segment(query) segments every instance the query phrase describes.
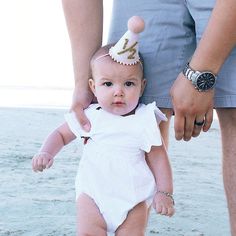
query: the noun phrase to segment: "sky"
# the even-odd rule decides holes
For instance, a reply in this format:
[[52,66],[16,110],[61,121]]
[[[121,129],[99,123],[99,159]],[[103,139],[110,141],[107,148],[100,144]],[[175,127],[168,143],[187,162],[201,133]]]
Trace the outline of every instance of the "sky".
[[[5,107],[10,106],[64,106],[70,105],[73,86],[73,73],[70,44],[62,8],[61,0],[0,0],[0,27],[1,31],[0,50],[0,105]],[[109,25],[112,4],[112,0],[104,0],[104,42],[106,42]],[[59,101],[61,96],[64,100]]]

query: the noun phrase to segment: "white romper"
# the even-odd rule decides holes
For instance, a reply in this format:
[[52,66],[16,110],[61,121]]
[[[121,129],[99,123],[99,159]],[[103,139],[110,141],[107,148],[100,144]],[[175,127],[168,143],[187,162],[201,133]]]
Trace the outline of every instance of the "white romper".
[[65,114],[65,118],[72,132],[78,137],[90,137],[87,143],[84,147],[75,183],[76,189],[76,199],[81,193],[85,193],[93,199],[102,214],[107,225],[108,232],[114,232],[125,220],[129,211],[140,202],[145,201],[150,205],[156,188],[154,177],[145,160],[145,152],[150,152],[151,146],[158,146],[162,145],[162,141],[159,129],[157,125],[163,120],[167,120],[165,115],[157,108],[155,102],[147,105],[141,104],[136,108],[135,114],[127,116],[120,116],[109,113],[101,109],[98,104],[91,104],[85,112],[91,123],[91,128],[90,132],[83,131],[78,123],[74,113]]

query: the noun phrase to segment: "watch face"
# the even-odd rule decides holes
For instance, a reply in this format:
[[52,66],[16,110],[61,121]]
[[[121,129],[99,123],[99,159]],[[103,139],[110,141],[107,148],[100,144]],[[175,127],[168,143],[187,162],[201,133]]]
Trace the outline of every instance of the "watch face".
[[198,89],[202,91],[205,91],[210,89],[213,88],[213,87],[215,83],[216,78],[215,77],[212,73],[208,72],[205,72],[201,74],[197,77],[197,80],[196,84]]

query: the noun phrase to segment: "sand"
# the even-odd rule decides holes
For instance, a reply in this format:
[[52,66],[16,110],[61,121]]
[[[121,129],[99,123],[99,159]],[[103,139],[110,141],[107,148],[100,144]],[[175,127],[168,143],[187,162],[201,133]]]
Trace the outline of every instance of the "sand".
[[[1,177],[0,188],[0,236],[74,236],[75,232],[75,205],[74,180],[80,156],[80,151],[76,141],[67,146],[58,156],[53,167],[44,173],[34,173],[31,169],[31,158],[40,146],[46,134],[62,122],[65,110],[49,109],[5,108],[0,108],[0,173]],[[173,169],[175,191],[176,213],[174,217],[170,218],[158,215],[152,210],[146,234],[148,236],[226,236],[230,236],[227,209],[222,181],[220,135],[218,123],[215,119],[211,129],[208,133],[202,133],[199,138],[194,139],[190,142],[178,142],[174,140],[172,128],[169,153]]]

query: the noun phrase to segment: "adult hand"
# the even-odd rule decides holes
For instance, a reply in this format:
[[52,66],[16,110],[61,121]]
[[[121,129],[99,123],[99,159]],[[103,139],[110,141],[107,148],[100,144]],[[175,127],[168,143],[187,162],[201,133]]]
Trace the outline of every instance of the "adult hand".
[[73,94],[73,99],[72,103],[71,108],[70,110],[74,111],[79,122],[82,128],[86,131],[90,131],[91,126],[90,122],[86,116],[84,112],[84,108],[85,110],[91,103],[94,97],[92,92],[87,88],[86,89],[78,88],[75,87]]
[[[213,104],[214,90],[210,90],[206,92],[200,92],[196,90],[190,81],[186,79],[184,75],[180,73],[174,83],[170,91],[171,96],[174,110],[175,114],[174,124],[175,134],[176,139],[179,140],[183,139],[187,141],[191,139],[191,137],[196,137],[200,134],[201,130],[208,131],[211,125],[213,118]],[[204,120],[203,126],[199,126],[194,124],[195,122],[200,123]]]

